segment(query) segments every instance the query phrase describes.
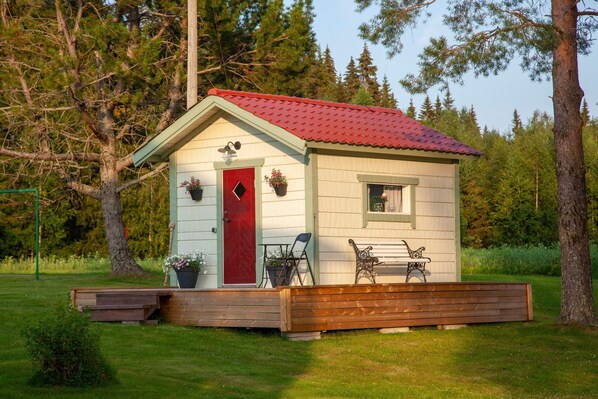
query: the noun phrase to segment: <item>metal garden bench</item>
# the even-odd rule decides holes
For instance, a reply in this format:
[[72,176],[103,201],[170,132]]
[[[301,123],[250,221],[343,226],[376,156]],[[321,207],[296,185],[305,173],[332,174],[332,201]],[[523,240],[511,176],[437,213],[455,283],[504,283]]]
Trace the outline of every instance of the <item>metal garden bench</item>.
[[431,259],[423,256],[424,246],[412,251],[404,239],[397,242],[380,242],[360,241],[356,242],[352,239],[348,239],[349,243],[355,251],[356,261],[355,284],[357,284],[360,278],[364,277],[375,283],[375,275],[374,266],[378,267],[382,265],[399,264],[406,263],[407,267],[406,278],[405,282],[408,282],[411,273],[416,270],[421,273],[426,283],[425,268],[427,263],[431,262]]

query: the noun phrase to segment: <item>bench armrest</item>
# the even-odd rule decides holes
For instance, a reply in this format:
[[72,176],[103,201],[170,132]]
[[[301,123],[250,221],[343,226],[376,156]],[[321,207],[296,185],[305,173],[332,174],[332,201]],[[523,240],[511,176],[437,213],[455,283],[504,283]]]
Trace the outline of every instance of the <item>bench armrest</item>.
[[423,252],[425,249],[425,247],[421,247],[415,250],[412,250],[404,239],[402,241],[405,245],[411,258],[423,258]]
[[375,263],[379,263],[379,259],[377,257],[371,256],[371,255],[370,251],[374,248],[371,246],[369,246],[363,249],[359,249],[355,243],[352,239],[349,239],[349,243],[353,248],[358,259],[371,261]]

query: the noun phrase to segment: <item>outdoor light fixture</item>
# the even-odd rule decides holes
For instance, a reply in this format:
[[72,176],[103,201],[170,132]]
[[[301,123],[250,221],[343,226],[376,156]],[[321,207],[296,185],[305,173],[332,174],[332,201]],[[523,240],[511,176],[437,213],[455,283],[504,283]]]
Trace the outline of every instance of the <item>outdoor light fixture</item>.
[[230,141],[222,148],[219,148],[218,151],[223,154],[222,159],[228,164],[230,163],[232,158],[237,156],[235,150],[239,150],[241,148],[241,144],[238,140],[234,143]]

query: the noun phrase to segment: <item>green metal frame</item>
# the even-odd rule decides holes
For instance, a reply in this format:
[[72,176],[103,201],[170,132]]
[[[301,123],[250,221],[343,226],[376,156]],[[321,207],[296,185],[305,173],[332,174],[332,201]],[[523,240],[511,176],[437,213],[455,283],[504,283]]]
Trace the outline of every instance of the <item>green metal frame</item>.
[[35,280],[39,280],[39,224],[40,220],[39,213],[39,194],[38,189],[35,188],[31,189],[24,189],[4,190],[0,190],[0,194],[8,194],[31,193],[35,193],[35,251],[36,255],[35,262]]

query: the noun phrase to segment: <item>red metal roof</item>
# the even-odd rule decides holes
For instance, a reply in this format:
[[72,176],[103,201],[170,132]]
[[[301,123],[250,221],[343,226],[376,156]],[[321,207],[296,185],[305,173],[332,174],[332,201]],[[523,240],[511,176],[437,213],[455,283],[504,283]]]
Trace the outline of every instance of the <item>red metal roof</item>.
[[207,94],[220,97],[308,142],[322,142],[387,148],[420,150],[478,156],[482,153],[421,123],[406,116],[400,110],[377,107],[347,104],[285,96],[216,89],[211,89]]

